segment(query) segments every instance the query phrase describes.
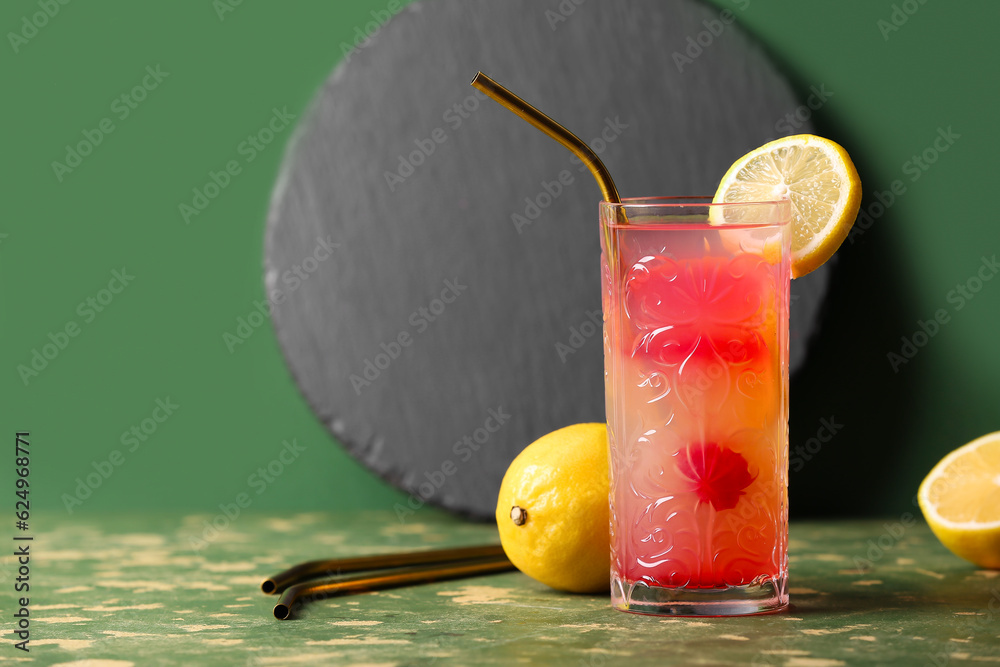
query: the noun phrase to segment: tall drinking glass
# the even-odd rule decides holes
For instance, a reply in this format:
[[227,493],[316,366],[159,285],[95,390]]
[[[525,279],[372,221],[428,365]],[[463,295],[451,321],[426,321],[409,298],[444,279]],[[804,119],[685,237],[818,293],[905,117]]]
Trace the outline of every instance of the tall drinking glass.
[[611,595],[614,608],[637,613],[683,615],[742,615],[777,610],[787,606],[788,335],[790,266],[790,204],[786,201],[712,205],[709,199],[655,198],[601,204],[606,403],[611,471]]

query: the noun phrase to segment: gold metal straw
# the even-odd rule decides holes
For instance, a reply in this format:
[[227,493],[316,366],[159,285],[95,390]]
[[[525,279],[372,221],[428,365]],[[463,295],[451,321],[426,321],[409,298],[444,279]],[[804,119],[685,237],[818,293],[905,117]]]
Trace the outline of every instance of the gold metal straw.
[[290,617],[293,605],[299,600],[306,602],[325,599],[341,594],[374,590],[502,572],[514,569],[513,565],[505,556],[444,564],[404,568],[383,573],[374,573],[327,582],[297,584],[285,589],[273,611],[275,618],[285,620]]
[[302,563],[264,580],[261,584],[261,590],[266,594],[278,594],[290,586],[310,579],[368,570],[377,570],[409,566],[434,564],[490,557],[505,557],[502,545],[487,545],[483,546],[464,547],[337,559],[317,560]]
[[478,71],[471,85],[567,148],[587,166],[597,181],[605,201],[616,203],[622,203],[610,173],[593,150],[577,136],[545,114],[516,95],[483,73]]
[[[483,73],[478,71],[471,85],[568,149],[587,166],[600,187],[604,200],[619,205],[621,200],[609,171],[593,150],[578,137],[553,119]],[[616,263],[616,255],[608,225],[602,225],[604,232],[605,249],[609,267],[614,275]],[[624,209],[619,208],[616,221],[617,224],[629,224]]]

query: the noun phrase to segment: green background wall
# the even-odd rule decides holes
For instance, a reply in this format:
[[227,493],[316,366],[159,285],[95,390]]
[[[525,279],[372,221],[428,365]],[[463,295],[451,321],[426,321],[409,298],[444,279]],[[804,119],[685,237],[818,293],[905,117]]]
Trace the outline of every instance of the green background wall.
[[[401,497],[339,450],[309,411],[285,369],[272,329],[266,323],[231,354],[221,338],[262,299],[262,233],[268,199],[290,127],[248,161],[240,143],[266,125],[276,107],[297,117],[360,29],[393,4],[386,0],[243,2],[222,15],[209,0],[164,3],[70,2],[14,52],[8,35],[0,49],[3,127],[3,218],[0,228],[2,427],[10,441],[16,430],[31,430],[35,506],[62,511],[64,498],[96,467],[113,471],[74,511],[174,508],[211,511],[249,490],[254,509],[390,508]],[[785,69],[804,99],[814,85],[834,94],[812,117],[820,132],[841,141],[856,159],[865,187],[865,209],[898,178],[907,189],[853,244],[844,248],[818,361],[795,383],[792,448],[814,434],[824,413],[835,416],[845,428],[792,478],[792,499],[818,484],[830,490],[830,511],[903,512],[921,476],[948,450],[1000,426],[997,339],[1000,323],[1000,280],[989,282],[959,311],[947,295],[999,249],[993,178],[1000,134],[996,129],[999,2],[861,0],[805,3],[799,0],[714,0],[719,8],[730,8]],[[243,170],[187,225],[177,209],[230,160],[241,160]],[[940,308],[952,319],[895,374],[885,358]],[[107,117],[115,129],[60,182],[51,165]],[[18,369],[72,321],[80,331],[39,374],[23,382]],[[915,183],[906,163],[932,145],[941,127],[960,136]],[[144,80],[147,65],[169,74],[129,114],[116,98]],[[2,32],[21,32],[24,17],[40,11],[35,1],[7,0],[0,7]],[[122,434],[154,415],[157,398],[179,405],[139,446]],[[103,290],[121,267],[135,278],[99,312],[78,305]],[[251,475],[278,457],[286,439],[306,448],[270,482]],[[873,465],[881,484],[858,490],[851,471]],[[895,6],[916,11],[897,29],[883,34]],[[859,447],[874,454],[874,464],[855,455]],[[120,465],[104,464],[117,449]]]

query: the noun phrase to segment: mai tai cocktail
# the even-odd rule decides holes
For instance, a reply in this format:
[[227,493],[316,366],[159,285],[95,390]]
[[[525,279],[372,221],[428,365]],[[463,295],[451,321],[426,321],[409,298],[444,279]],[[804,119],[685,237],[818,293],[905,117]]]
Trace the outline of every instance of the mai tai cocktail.
[[788,201],[738,204],[710,204],[705,201],[660,198],[601,204],[605,336],[605,380],[611,478],[611,594],[614,607],[641,613],[711,615],[758,613],[787,606],[788,311],[790,271],[790,206]]
[[[481,72],[472,85],[573,152],[591,170],[604,196],[600,208],[602,254],[606,408],[610,469],[611,595],[614,608],[638,613],[688,615],[743,615],[778,610],[787,606],[788,338],[789,279],[804,276],[830,259],[846,237],[860,208],[861,186],[856,169],[842,146],[818,136],[797,135],[774,140],[744,155],[725,173],[712,200],[620,199],[611,175],[592,149],[565,128]],[[510,518],[526,525],[523,514],[514,506]]]

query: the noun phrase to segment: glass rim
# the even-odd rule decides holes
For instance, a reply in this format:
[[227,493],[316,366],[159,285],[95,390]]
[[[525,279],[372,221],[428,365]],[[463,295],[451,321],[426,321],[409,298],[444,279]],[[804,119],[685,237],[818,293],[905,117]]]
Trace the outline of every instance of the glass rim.
[[789,199],[766,200],[747,202],[713,202],[711,196],[659,196],[655,197],[642,197],[624,198],[618,203],[603,200],[599,202],[599,206],[613,208],[617,207],[642,208],[686,207],[699,206],[724,207],[777,205],[789,203]]
[[[618,203],[601,201],[599,205],[601,224],[611,229],[658,230],[756,229],[770,227],[782,227],[791,223],[792,219],[791,203],[789,199],[751,202],[726,202],[712,203],[712,198],[707,196],[672,196],[666,197],[627,198]],[[736,220],[725,220],[723,212],[743,209],[758,210],[758,214],[766,212],[768,208],[776,209],[773,218],[752,221]],[[639,220],[644,217],[665,218],[672,216],[682,216],[686,213],[697,220]],[[626,223],[619,222],[615,212],[624,213],[631,220]]]

